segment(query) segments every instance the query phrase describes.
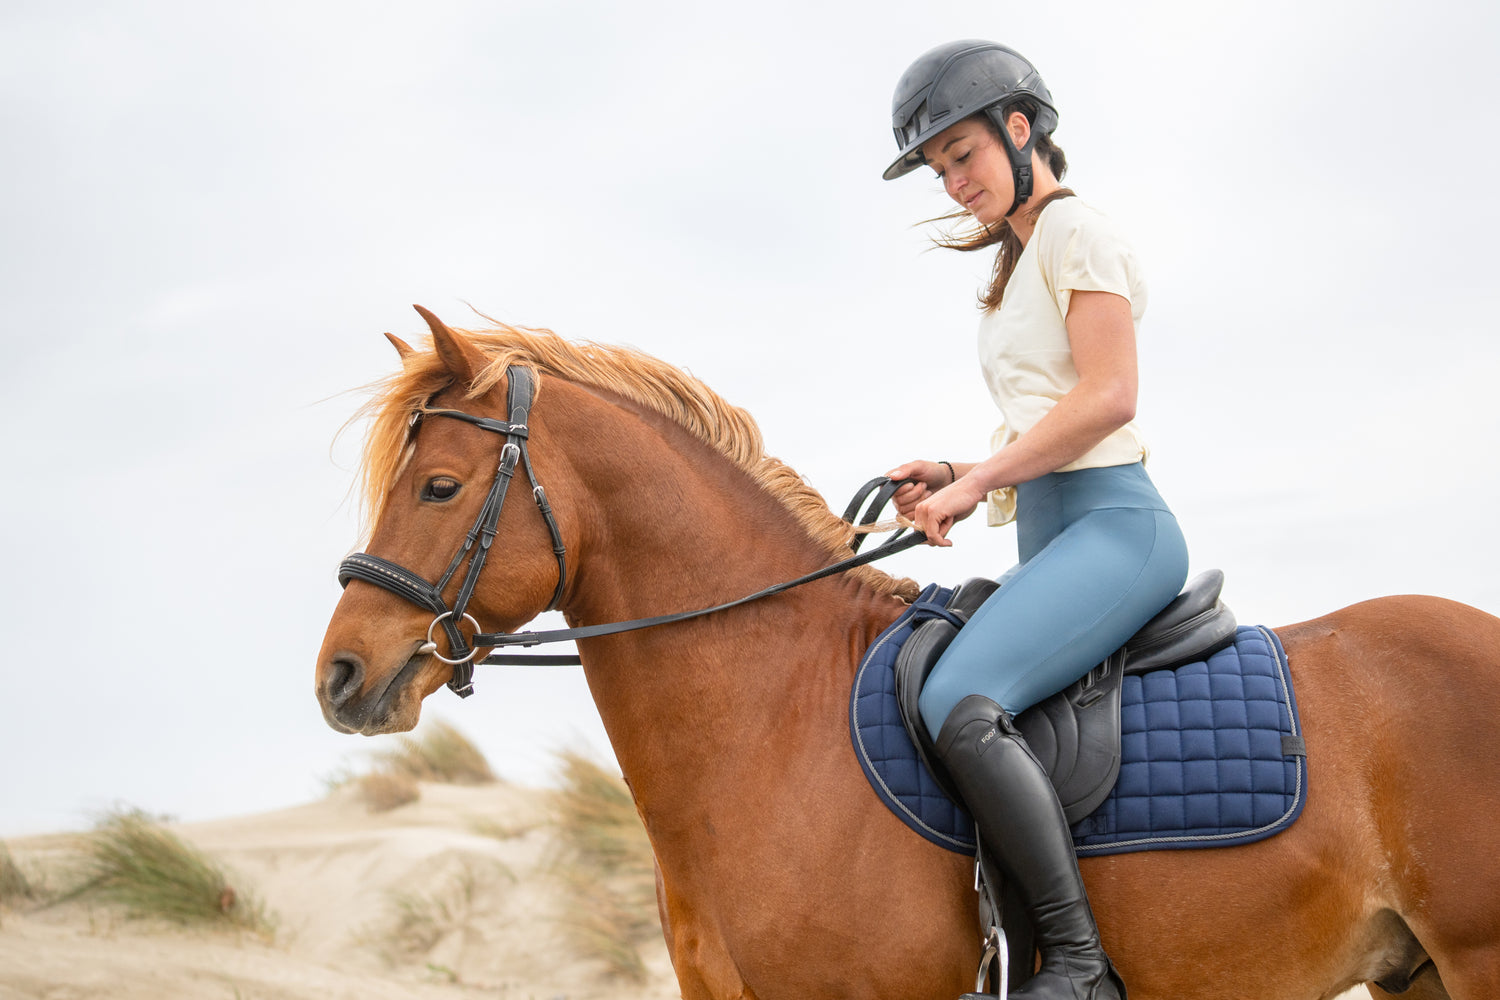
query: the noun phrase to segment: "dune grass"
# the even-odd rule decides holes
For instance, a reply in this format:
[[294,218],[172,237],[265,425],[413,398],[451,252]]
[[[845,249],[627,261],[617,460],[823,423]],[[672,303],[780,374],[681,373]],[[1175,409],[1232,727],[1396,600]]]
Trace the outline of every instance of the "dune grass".
[[462,929],[468,924],[480,886],[480,877],[471,865],[463,865],[434,890],[426,892],[393,892],[387,897],[393,918],[388,939],[407,958],[424,955],[449,933]]
[[405,963],[424,962],[434,970],[429,953],[448,937],[457,933],[482,941],[484,932],[493,922],[492,909],[507,885],[514,885],[518,878],[509,867],[499,861],[462,857],[443,879],[432,878],[430,886],[420,891],[393,891],[386,894],[384,912],[371,924],[356,932],[355,939],[378,954],[391,966]]
[[239,929],[269,937],[274,929],[261,903],[243,886],[232,885],[223,867],[139,811],[119,811],[106,815],[81,842],[83,858],[79,884],[63,898],[90,898],[122,906],[132,918],[164,920],[179,924]]
[[375,754],[381,770],[407,775],[419,781],[459,784],[485,784],[498,780],[483,753],[455,727],[439,719],[426,725],[414,736],[402,736],[398,747]]
[[371,813],[386,812],[418,800],[421,796],[418,780],[408,773],[388,770],[379,770],[359,776],[355,781],[360,796]]
[[608,976],[634,983],[644,983],[648,974],[639,947],[661,933],[656,903],[654,857],[632,797],[622,778],[582,755],[566,751],[559,754],[561,786],[551,795],[552,816],[558,835],[558,855],[554,868],[568,897],[568,928],[581,949],[602,963]]
[[481,750],[453,725],[440,720],[425,724],[414,736],[400,736],[395,746],[371,752],[372,766],[363,772],[347,765],[322,780],[330,794],[352,786],[371,813],[385,812],[421,799],[420,782],[472,785],[488,784],[498,780]]
[[34,900],[38,892],[15,861],[4,843],[0,841],[0,906],[14,906],[19,903]]
[[510,820],[502,820],[481,816],[474,816],[466,820],[466,829],[470,832],[499,841],[512,841],[526,836],[541,825],[539,821],[530,817]]

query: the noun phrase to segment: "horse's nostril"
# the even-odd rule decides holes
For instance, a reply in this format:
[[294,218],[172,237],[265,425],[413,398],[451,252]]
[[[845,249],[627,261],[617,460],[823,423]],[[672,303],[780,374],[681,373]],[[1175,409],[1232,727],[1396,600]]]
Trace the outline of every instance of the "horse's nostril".
[[342,652],[333,659],[325,685],[325,696],[329,704],[336,708],[343,706],[360,690],[364,679],[364,666],[362,661],[357,655],[347,652]]

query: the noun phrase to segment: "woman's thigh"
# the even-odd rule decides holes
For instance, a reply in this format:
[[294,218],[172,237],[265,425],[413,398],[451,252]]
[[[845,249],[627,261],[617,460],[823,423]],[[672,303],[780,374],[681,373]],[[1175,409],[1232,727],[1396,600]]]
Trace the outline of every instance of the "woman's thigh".
[[1068,527],[1007,580],[976,613],[943,654],[924,687],[920,702],[923,719],[934,737],[951,708],[969,694],[984,694],[1014,714],[1067,687],[1116,649],[1179,593],[1187,574],[1187,549],[1172,514],[1160,510],[1112,508],[1090,512]]

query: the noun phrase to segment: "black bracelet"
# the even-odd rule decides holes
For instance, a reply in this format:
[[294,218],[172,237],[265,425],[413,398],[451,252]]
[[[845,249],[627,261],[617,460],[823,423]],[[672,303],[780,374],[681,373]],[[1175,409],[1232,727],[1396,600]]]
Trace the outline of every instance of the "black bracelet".
[[948,461],[940,460],[938,464],[945,466],[949,472],[950,476],[950,484],[956,482],[956,474],[952,465]]

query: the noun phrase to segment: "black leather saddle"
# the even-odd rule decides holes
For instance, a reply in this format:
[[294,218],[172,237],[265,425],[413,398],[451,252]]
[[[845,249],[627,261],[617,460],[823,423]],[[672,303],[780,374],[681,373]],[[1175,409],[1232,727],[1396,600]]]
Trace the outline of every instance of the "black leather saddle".
[[[1181,594],[1119,649],[1072,686],[1025,711],[1015,719],[1019,730],[1050,776],[1070,825],[1092,813],[1108,796],[1118,776],[1121,759],[1120,707],[1123,676],[1200,661],[1233,643],[1237,625],[1232,612],[1219,600],[1224,578],[1220,570],[1210,570],[1193,579]],[[949,616],[935,616],[917,625],[898,655],[895,668],[897,697],[904,724],[924,763],[951,798],[961,801],[937,759],[917,706],[918,694],[939,657],[957,633],[960,622],[966,622],[999,585],[991,579],[972,579],[955,590],[947,604]]]

